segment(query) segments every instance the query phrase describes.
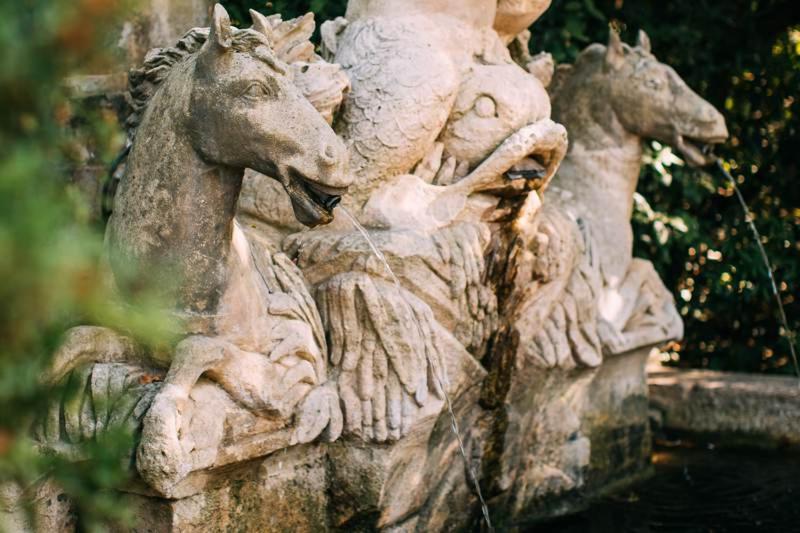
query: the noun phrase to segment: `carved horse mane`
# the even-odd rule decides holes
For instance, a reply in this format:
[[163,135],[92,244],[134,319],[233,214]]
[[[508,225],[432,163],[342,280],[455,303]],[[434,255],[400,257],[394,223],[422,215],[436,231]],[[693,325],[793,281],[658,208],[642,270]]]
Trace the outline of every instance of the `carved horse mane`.
[[169,74],[174,66],[199,51],[203,44],[208,40],[209,28],[192,28],[174,46],[170,47],[152,49],[146,56],[142,67],[132,69],[129,73],[128,94],[128,100],[132,110],[125,123],[133,140],[136,129],[139,125],[147,105],[155,92],[162,84]]
[[[147,54],[142,67],[132,69],[129,74],[129,103],[132,109],[126,121],[131,139],[133,138],[147,106],[152,97],[176,65],[199,52],[208,39],[210,28],[191,28],[174,46],[152,49]],[[250,53],[257,47],[267,45],[271,51],[274,45],[271,37],[251,28],[240,29],[231,27],[233,32],[231,46],[234,51]],[[279,56],[273,53],[271,56],[262,54],[260,58],[265,61],[270,62],[277,68]]]

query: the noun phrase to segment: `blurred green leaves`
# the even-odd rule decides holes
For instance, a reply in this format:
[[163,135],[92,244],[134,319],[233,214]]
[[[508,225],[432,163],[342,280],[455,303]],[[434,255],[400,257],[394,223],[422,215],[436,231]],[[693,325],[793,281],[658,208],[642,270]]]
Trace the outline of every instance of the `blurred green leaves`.
[[[29,426],[48,404],[59,401],[66,390],[44,386],[40,378],[67,328],[80,324],[108,324],[130,328],[142,338],[153,340],[160,317],[143,313],[138,322],[116,304],[101,274],[102,230],[90,224],[85,202],[70,183],[73,171],[88,160],[105,165],[123,140],[115,117],[81,108],[80,102],[70,101],[63,90],[64,77],[84,69],[111,64],[104,45],[118,22],[120,11],[131,3],[108,0],[24,0],[0,4],[0,82],[0,215],[0,405],[0,489],[13,487],[30,496],[43,479],[52,478],[74,505],[79,530],[94,530],[129,517],[114,490],[128,478],[133,436],[123,431],[111,431],[100,439],[81,444],[82,461],[74,462],[62,457],[38,453],[29,437]],[[80,117],[80,129],[75,127],[76,117]]]

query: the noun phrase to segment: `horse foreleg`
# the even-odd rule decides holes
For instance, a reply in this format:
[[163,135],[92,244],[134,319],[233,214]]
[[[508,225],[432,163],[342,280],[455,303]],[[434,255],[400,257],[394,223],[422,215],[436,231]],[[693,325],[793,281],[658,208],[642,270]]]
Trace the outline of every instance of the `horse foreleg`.
[[643,346],[656,344],[681,337],[683,333],[683,325],[675,307],[671,294],[667,291],[652,264],[648,261],[634,258],[624,281],[616,291],[622,302],[621,308],[608,326],[616,330],[616,334],[607,337],[613,341],[606,343],[612,353],[619,353]]
[[166,492],[195,468],[189,456],[193,446],[182,438],[183,414],[187,407],[191,390],[203,374],[219,365],[225,358],[228,346],[228,342],[203,336],[192,336],[180,342],[175,349],[173,359],[162,388],[155,398],[144,420],[141,441],[137,451],[137,467],[142,477],[156,489]]

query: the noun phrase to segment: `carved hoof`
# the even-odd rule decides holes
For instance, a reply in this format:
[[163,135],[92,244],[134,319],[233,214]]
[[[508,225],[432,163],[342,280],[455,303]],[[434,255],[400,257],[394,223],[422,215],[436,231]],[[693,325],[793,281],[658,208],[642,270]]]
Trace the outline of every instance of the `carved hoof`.
[[175,385],[167,384],[155,398],[144,420],[141,441],[137,451],[137,469],[144,480],[157,490],[166,494],[171,488],[188,475],[191,470],[190,460],[184,452],[179,437],[183,407],[188,400],[186,392]]
[[303,401],[297,412],[296,421],[296,428],[292,437],[292,444],[309,443],[320,435],[327,442],[335,441],[341,434],[343,425],[343,418],[339,402],[339,398],[334,388],[328,385],[314,388]]

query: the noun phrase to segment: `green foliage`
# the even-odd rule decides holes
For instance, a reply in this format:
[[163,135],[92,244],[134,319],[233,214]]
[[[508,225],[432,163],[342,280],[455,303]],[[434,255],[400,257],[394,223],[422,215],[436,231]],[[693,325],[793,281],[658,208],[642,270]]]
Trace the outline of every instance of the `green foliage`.
[[[117,324],[130,322],[112,304],[112,297],[100,280],[98,267],[102,246],[102,233],[87,222],[87,207],[69,181],[82,145],[91,144],[97,163],[108,163],[122,138],[113,117],[100,114],[85,116],[79,137],[72,128],[76,111],[61,89],[66,75],[104,64],[108,59],[98,51],[107,39],[106,31],[117,26],[115,17],[124,3],[99,0],[44,0],[1,3],[0,10],[0,59],[0,101],[4,106],[0,121],[0,321],[0,488],[16,487],[33,492],[38,481],[50,476],[76,505],[79,530],[94,530],[111,521],[125,520],[127,513],[111,490],[125,481],[131,465],[124,463],[132,447],[132,435],[112,431],[101,440],[86,443],[80,452],[87,460],[73,463],[61,457],[37,453],[28,435],[31,423],[49,403],[57,402],[67,391],[47,386],[40,379],[65,331],[75,324]],[[143,326],[152,329],[153,320]]]

